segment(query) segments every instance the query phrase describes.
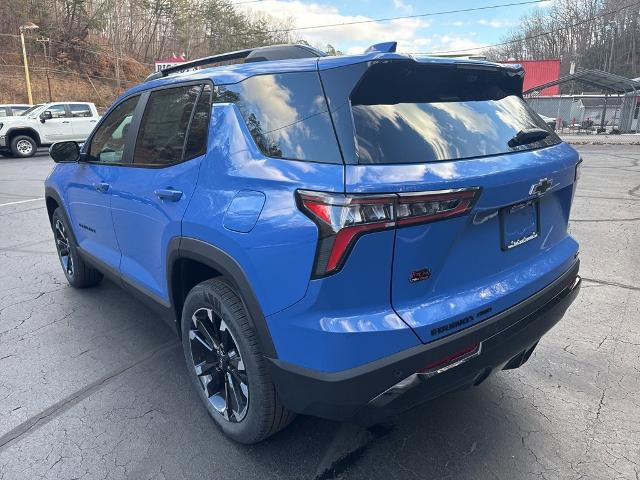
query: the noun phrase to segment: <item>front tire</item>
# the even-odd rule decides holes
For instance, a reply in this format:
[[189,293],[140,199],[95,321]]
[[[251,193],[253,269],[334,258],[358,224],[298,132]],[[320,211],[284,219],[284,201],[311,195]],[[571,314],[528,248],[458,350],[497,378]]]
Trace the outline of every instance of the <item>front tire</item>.
[[86,288],[99,284],[103,277],[102,273],[87,264],[79,255],[75,241],[65,215],[61,208],[56,208],[52,216],[51,223],[59,259],[68,283],[75,288]]
[[36,154],[37,148],[37,144],[35,140],[31,137],[26,135],[18,135],[11,140],[11,150],[14,157],[22,158],[26,158],[31,157]]
[[241,300],[224,280],[215,278],[200,283],[189,292],[183,308],[181,326],[184,355],[191,380],[200,398],[212,419],[226,435],[236,441],[246,444],[257,443],[287,426],[294,419],[295,414],[285,409],[279,401],[267,369],[266,361],[260,350],[256,334]]

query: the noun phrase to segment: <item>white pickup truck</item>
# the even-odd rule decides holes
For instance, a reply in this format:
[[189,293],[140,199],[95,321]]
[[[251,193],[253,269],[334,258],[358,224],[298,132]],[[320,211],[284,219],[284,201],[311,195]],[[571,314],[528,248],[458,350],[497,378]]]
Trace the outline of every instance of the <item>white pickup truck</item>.
[[33,156],[36,152],[38,147],[51,145],[56,142],[71,140],[81,142],[85,140],[94,128],[100,117],[94,104],[85,102],[54,102],[37,106],[19,116],[0,117],[0,155],[24,158]]

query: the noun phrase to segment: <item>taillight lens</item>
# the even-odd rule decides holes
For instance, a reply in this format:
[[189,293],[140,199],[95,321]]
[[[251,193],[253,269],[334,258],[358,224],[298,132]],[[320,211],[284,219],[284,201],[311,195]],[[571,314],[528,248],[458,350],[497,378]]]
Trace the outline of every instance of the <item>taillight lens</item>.
[[319,239],[313,276],[317,278],[337,272],[344,263],[349,251],[359,236],[365,233],[403,226],[434,221],[465,214],[470,210],[477,199],[480,189],[475,187],[466,189],[426,192],[372,195],[349,195],[299,190],[297,194],[299,208],[317,224],[319,231]]

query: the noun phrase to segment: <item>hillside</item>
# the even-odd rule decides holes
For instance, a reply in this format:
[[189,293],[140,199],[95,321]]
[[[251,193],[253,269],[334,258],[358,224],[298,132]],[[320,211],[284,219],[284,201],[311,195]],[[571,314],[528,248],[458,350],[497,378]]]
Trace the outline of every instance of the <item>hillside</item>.
[[155,60],[163,59],[173,54],[184,54],[188,59],[243,48],[293,41],[286,28],[290,21],[277,20],[261,14],[241,13],[227,0],[1,0],[0,5],[0,102],[27,102],[27,97],[19,30],[26,25],[33,27],[25,30],[25,42],[30,70],[34,103],[49,101],[49,83],[52,100],[93,101],[103,110],[124,90],[137,83],[153,71]]

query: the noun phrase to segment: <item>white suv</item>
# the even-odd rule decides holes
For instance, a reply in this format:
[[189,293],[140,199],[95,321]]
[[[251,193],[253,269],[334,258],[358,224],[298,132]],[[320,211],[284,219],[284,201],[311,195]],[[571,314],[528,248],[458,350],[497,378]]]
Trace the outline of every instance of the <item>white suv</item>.
[[71,140],[81,142],[86,139],[100,118],[94,104],[85,102],[55,102],[45,104],[33,109],[25,115],[0,118],[0,156],[31,157],[36,153],[38,147],[51,145],[56,142]]

